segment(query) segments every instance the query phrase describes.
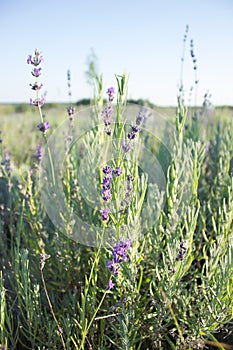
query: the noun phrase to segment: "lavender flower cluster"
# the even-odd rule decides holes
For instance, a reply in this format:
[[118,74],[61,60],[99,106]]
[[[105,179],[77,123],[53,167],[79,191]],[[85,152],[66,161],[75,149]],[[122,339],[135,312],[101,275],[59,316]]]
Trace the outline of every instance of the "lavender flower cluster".
[[129,141],[127,142],[121,140],[121,145],[124,152],[127,153],[131,150],[132,150],[133,147],[131,143],[131,140],[135,139],[137,135],[141,130],[140,128],[142,125],[144,121],[145,117],[143,113],[141,112],[140,111],[136,117],[136,124],[131,126],[131,130],[128,134],[127,137]]
[[105,175],[104,179],[103,177],[102,188],[102,192],[101,190],[102,197],[104,201],[108,202],[111,200],[112,196],[111,192],[112,174],[115,174],[116,176],[120,176],[122,173],[121,167],[117,167],[117,168],[113,170],[110,166],[107,165],[107,166],[103,168],[103,172]]
[[176,258],[176,261],[183,261],[187,253],[187,247],[188,243],[189,242],[185,241],[180,244],[180,248],[178,252],[178,254]]
[[73,106],[69,106],[68,108],[67,106],[67,111],[69,118],[70,122],[71,120],[72,122],[73,118],[75,112],[75,108]]
[[36,153],[37,151],[36,155],[36,159],[37,157],[38,162],[41,162],[43,155],[42,147],[39,143],[36,148]]
[[69,69],[67,72],[67,79],[68,93],[69,98],[71,98],[71,94],[72,96],[71,91],[71,74]]
[[5,146],[4,148],[4,156],[2,164],[4,166],[8,177],[10,177],[12,168],[11,167],[11,160],[9,152],[6,148]]
[[[38,67],[41,63],[43,61],[43,57],[40,52],[36,49],[35,51],[34,58],[32,55],[28,55],[27,62],[29,64],[33,65],[34,67],[31,73],[35,78],[38,78],[41,74],[41,66],[39,69]],[[42,106],[44,103],[44,98],[40,99],[39,96],[36,100],[30,99],[30,104],[39,107],[37,106]],[[42,84],[39,84],[38,80],[35,80],[37,81],[33,84],[30,84],[32,90],[38,91],[42,88]]]
[[131,131],[132,132],[128,133],[128,139],[131,140],[135,138],[136,136],[140,131],[140,127],[142,124],[144,120],[144,116],[142,112],[139,112],[137,116],[136,117],[136,125],[132,125],[131,127]]
[[130,204],[131,200],[131,198],[133,190],[133,184],[134,178],[130,175],[127,176],[127,181],[125,194],[124,199],[122,203],[122,205],[124,205],[128,206]]
[[[121,238],[119,242],[115,245],[112,254],[112,260],[108,261],[106,265],[109,269],[112,275],[117,276],[121,267],[121,263],[129,261],[128,260],[128,256],[127,252],[130,248],[132,243],[130,239],[127,240],[127,242],[124,242],[122,238]],[[115,284],[113,283],[112,279],[110,279],[108,284],[108,288],[109,290],[114,288]]]
[[[194,46],[193,39],[191,39],[190,42],[190,53],[192,60],[193,64],[193,68],[195,72],[197,69],[197,61],[194,51]],[[195,83],[197,83],[196,81]]]
[[[117,167],[116,169],[112,169],[108,164],[107,166],[103,168],[103,172],[105,175],[103,179],[102,186],[102,190],[101,192],[103,200],[109,203],[112,197],[111,190],[112,178],[112,174],[119,176],[122,174],[122,170],[121,167]],[[108,221],[109,217],[108,215],[109,211],[106,207],[105,209],[101,210],[102,220],[104,221]]]
[[112,196],[111,191],[112,173],[112,169],[111,167],[107,165],[107,166],[103,168],[103,172],[105,175],[104,179],[103,177],[102,188],[102,192],[101,190],[102,197],[104,201],[109,202],[111,200]]
[[[34,67],[31,72],[32,76],[36,78],[36,80],[34,84],[30,84],[32,90],[36,91],[37,95],[35,99],[30,98],[30,104],[34,106],[39,108],[43,106],[45,102],[45,100],[44,96],[40,97],[39,96],[39,91],[42,87],[44,85],[38,82],[38,78],[40,77],[42,68],[41,67],[37,68],[41,63],[43,61],[43,57],[40,52],[36,49],[34,55],[35,56],[29,55],[28,54],[27,63],[27,64],[31,64]],[[50,126],[49,122],[42,120],[42,121],[38,126],[39,130],[43,133],[45,133],[50,127]]]
[[112,103],[114,99],[115,92],[113,87],[109,87],[107,91],[108,97],[108,102],[107,106],[103,109],[102,113],[102,117],[105,125],[104,132],[109,136],[111,136],[112,132],[111,126],[112,122],[113,107]]
[[[74,118],[75,109],[73,105],[72,107],[71,105],[66,108],[68,109],[66,109],[69,117],[70,125],[71,130],[74,126],[73,122]],[[69,69],[67,72],[67,77],[68,91],[68,95],[70,99],[71,102],[71,74]]]

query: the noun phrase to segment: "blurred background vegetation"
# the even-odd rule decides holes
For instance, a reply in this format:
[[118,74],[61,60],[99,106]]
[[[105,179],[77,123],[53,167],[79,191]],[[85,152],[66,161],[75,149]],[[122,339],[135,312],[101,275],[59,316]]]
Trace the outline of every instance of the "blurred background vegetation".
[[[15,104],[0,104],[0,126],[1,138],[9,151],[13,162],[18,167],[24,165],[31,166],[31,158],[36,151],[37,145],[43,142],[40,132],[35,132],[39,123],[38,110],[27,103]],[[47,103],[43,107],[43,112],[46,119],[51,123],[51,128],[50,133],[52,133],[62,122],[68,118],[66,110],[69,103]],[[209,109],[208,119],[212,120],[213,124],[217,122],[224,124],[233,119],[233,106],[217,106],[217,107]],[[159,113],[161,113],[173,121],[175,120],[176,106],[169,106],[165,107],[161,106],[153,105],[150,101],[141,99],[135,100],[132,99],[127,102],[144,106],[154,109]],[[92,105],[93,105],[93,100],[86,98],[73,103],[77,112]],[[194,108],[190,108],[190,115],[193,115]]]

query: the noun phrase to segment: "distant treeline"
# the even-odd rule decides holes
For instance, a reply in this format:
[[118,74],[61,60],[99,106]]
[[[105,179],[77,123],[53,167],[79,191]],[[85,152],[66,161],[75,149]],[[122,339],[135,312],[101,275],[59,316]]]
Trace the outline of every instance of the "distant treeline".
[[[59,103],[57,102],[46,102],[44,106],[43,107],[43,111],[47,111],[53,109],[66,109],[70,104],[77,107],[94,105],[94,103],[93,99],[88,98],[84,98],[75,102],[69,103],[71,102],[63,102]],[[24,113],[30,111],[31,111],[32,107],[29,103],[0,103],[0,116],[1,114]],[[154,104],[147,99],[143,99],[139,98],[141,99],[128,99],[128,103],[137,104],[142,106],[146,106],[150,108],[161,107],[163,107],[158,104]],[[221,105],[223,106],[216,106],[214,107],[218,110],[226,110],[231,113],[233,112],[233,106]],[[169,107],[176,108],[176,106],[175,106],[171,106]],[[108,102],[104,99],[104,103]],[[169,108],[165,106],[164,106],[164,108]],[[202,106],[199,106],[198,109]]]
[[[128,99],[128,103],[136,104],[141,105],[146,105],[148,107],[153,108],[155,105],[148,100],[140,99],[134,100],[136,99]],[[93,104],[93,100],[92,100],[88,98],[83,98],[85,99],[82,99],[77,102],[76,103],[77,106],[81,106],[84,105],[84,106]],[[108,100],[104,100],[104,103],[108,102],[106,101]]]

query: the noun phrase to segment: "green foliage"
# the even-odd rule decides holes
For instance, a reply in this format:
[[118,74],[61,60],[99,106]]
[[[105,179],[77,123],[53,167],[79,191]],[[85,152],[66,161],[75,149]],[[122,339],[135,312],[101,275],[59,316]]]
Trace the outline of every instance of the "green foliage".
[[[70,210],[83,216],[83,220],[97,226],[102,234],[100,242],[104,239],[107,228],[114,227],[118,238],[132,237],[128,261],[123,262],[113,290],[107,289],[110,273],[105,263],[111,259],[112,246],[100,245],[95,248],[87,247],[64,236],[53,224],[44,209],[38,185],[38,165],[35,159],[32,145],[24,148],[27,155],[25,161],[15,150],[13,159],[16,165],[9,174],[1,151],[0,197],[0,345],[13,349],[167,349],[201,349],[211,341],[216,343],[217,334],[223,327],[229,332],[232,326],[233,276],[232,246],[233,238],[233,149],[232,120],[224,116],[223,124],[209,118],[204,124],[201,118],[190,123],[189,112],[179,99],[174,117],[168,119],[172,124],[174,142],[169,157],[164,161],[165,148],[155,137],[139,135],[138,145],[126,158],[120,146],[120,139],[126,140],[129,128],[124,119],[127,96],[127,75],[117,76],[118,89],[117,121],[114,131],[116,138],[114,145],[115,159],[111,161],[111,167],[122,166],[121,179],[115,178],[112,183],[114,202],[114,208],[107,223],[102,222],[98,208],[88,206],[84,198],[89,195],[89,186],[81,186],[77,172],[84,159],[86,168],[85,184],[93,184],[100,187],[102,176],[101,169],[96,169],[95,165],[105,161],[109,145],[100,153],[100,144],[108,139],[102,128],[102,124],[86,133],[82,140],[77,142],[66,156],[61,177],[65,197]],[[139,169],[135,160],[139,159],[145,165],[148,159],[140,159],[140,146],[144,146],[161,161],[161,166],[166,176],[166,185],[163,191],[155,184],[149,182],[149,176]],[[14,130],[18,145],[26,133],[28,144],[36,145],[34,130],[37,122],[22,114]],[[90,60],[89,77],[96,82],[96,95],[92,118],[98,121],[102,101],[102,79],[96,72],[94,62]],[[129,205],[124,210],[119,210],[124,200],[128,174],[134,177],[132,195]],[[5,126],[2,135],[5,145],[11,144],[13,136],[6,136]],[[19,164],[25,163],[32,166],[31,170],[26,167],[17,166],[17,159]],[[69,149],[66,137],[60,146]],[[57,120],[57,113],[53,120],[58,123],[62,120],[62,114]],[[166,135],[168,123],[162,131]],[[66,229],[70,232],[72,223]]]

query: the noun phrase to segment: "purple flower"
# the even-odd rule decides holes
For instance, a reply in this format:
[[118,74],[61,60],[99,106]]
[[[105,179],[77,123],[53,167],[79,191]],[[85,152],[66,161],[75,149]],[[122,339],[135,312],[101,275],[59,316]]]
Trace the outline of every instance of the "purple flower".
[[127,250],[130,248],[132,243],[130,239],[125,242],[121,238],[119,242],[115,246],[112,254],[114,259],[113,259],[116,263],[120,263],[128,260]]
[[33,76],[38,77],[41,75],[41,68],[34,68],[31,73],[32,73]]
[[112,131],[110,127],[111,123],[112,125],[112,120],[113,108],[111,104],[108,104],[104,109],[101,114],[105,125],[104,132],[109,136],[111,135]]
[[102,192],[100,193],[104,193],[106,191],[111,189],[111,184],[110,183],[108,184],[103,184],[102,188],[103,188]]
[[111,278],[108,283],[108,290],[114,289],[115,285],[112,280]]
[[132,150],[133,147],[131,143],[130,145],[130,142],[127,143],[122,140],[121,141],[121,145],[124,152],[126,153]]
[[39,162],[42,160],[42,154],[43,156],[42,150],[42,146],[40,145],[38,145],[36,149],[37,151],[37,158]]
[[131,127],[132,131],[129,133],[128,134],[128,139],[132,140],[133,138],[134,140],[137,134],[140,130],[139,126],[137,125],[132,125]]
[[31,73],[33,76],[38,77],[41,75],[41,68],[34,68]]
[[139,112],[137,116],[136,117],[136,123],[138,126],[142,125],[143,122],[145,117],[144,116],[142,112]]
[[100,211],[102,216],[102,220],[104,221],[108,221],[109,219],[108,212],[109,214],[109,210],[110,209],[106,208]]
[[4,154],[4,159],[6,163],[9,163],[10,161],[10,157],[9,152],[5,147]]
[[110,193],[110,189],[106,190],[102,190],[101,194],[102,192],[102,197],[104,201],[109,202],[111,200],[112,196],[111,191]]
[[186,255],[188,246],[188,242],[186,241],[182,242],[180,245],[180,249],[176,258],[176,261],[183,261]]
[[110,103],[111,102],[114,100],[114,96],[115,92],[113,87],[109,87],[111,88],[108,88],[107,92]]
[[32,55],[28,55],[27,62],[29,64],[33,63],[32,62]]
[[113,170],[113,172],[116,176],[120,176],[122,174],[122,170],[121,167],[117,167],[117,168]]
[[40,123],[38,126],[39,130],[44,133],[50,128],[50,126],[49,122],[45,121],[47,122]]
[[27,62],[29,64],[33,64],[31,65],[37,66],[43,61],[43,57],[38,50],[35,50],[35,55],[33,58],[32,55],[28,55]]
[[112,274],[114,275],[118,275],[120,268],[120,266],[118,262],[117,262],[113,259],[109,261],[108,261],[106,265],[109,269]]
[[134,180],[133,176],[129,174],[127,177],[127,181],[129,182],[133,182]]
[[43,85],[44,84],[40,84],[37,82],[34,83],[36,84],[30,84],[30,85],[32,89],[33,90],[37,91],[41,89]]
[[135,133],[139,132],[140,130],[138,126],[139,125],[136,125],[132,126],[132,131]]
[[102,186],[104,191],[109,190],[110,190],[111,186],[111,179],[110,177],[106,177],[102,180],[104,181],[100,184],[104,185]]
[[134,132],[132,132],[128,133],[128,136],[127,136],[129,140],[135,139],[136,135]]
[[103,180],[102,185],[102,192],[101,190],[102,197],[104,201],[108,202],[110,201],[112,197],[111,190],[112,173],[112,169],[111,167],[107,165],[102,169],[104,174],[106,175]]
[[105,126],[108,126],[112,124],[112,119],[113,109],[112,105],[108,104],[104,109],[101,114],[102,114],[103,119]]
[[72,119],[74,118],[72,118],[75,112],[75,108],[73,106],[69,106],[68,108],[67,106],[67,112],[70,118]]
[[126,190],[125,192],[123,202],[122,200],[122,205],[124,205],[128,206],[130,204],[132,195],[133,188],[133,184],[132,183],[134,180],[134,178],[130,175],[127,176],[127,181]]
[[[113,275],[117,276],[121,267],[121,263],[124,262],[128,261],[128,256],[127,252],[130,248],[132,243],[130,239],[128,239],[125,243],[122,238],[121,238],[119,242],[114,246],[112,254],[113,259],[107,262],[106,265],[109,269],[112,275]],[[114,288],[114,284],[111,279],[109,280],[108,289],[110,289]]]
[[106,174],[112,174],[112,168],[111,167],[107,165],[107,166],[103,168],[103,172]]
[[42,106],[44,105],[45,101],[44,97],[40,98],[39,98],[35,100],[31,99],[30,100],[30,104],[37,107]]
[[128,257],[126,251],[122,248],[120,247],[117,252],[115,250],[113,253],[114,260],[116,263],[120,263],[124,261],[127,261],[128,259]]
[[127,184],[126,189],[127,187],[127,192],[130,192],[131,193],[133,189],[133,184],[132,183],[134,180],[132,176],[130,175],[128,175],[127,178]]
[[11,170],[11,161],[9,152],[4,146],[4,158],[2,164],[3,165],[5,166],[6,171],[8,175],[9,176],[10,176],[12,168]]
[[112,129],[108,127],[109,128],[104,128],[104,132],[109,136],[111,136],[112,133]]

